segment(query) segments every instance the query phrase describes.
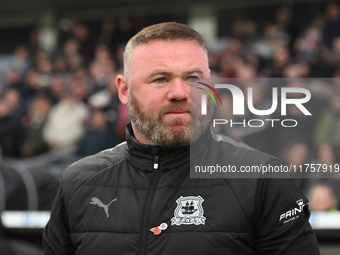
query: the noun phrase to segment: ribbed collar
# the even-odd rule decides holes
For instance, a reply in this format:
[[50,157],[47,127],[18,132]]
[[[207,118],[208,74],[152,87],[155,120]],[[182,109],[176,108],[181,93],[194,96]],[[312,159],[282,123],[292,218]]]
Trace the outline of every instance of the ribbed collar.
[[[134,135],[131,123],[128,123],[126,127],[126,138],[129,152],[127,158],[133,166],[142,171],[154,171],[154,164],[155,156],[158,156],[158,170],[162,171],[166,171],[179,168],[190,164],[190,146],[185,146],[176,148],[170,148],[152,145],[147,145],[139,143],[136,139]],[[191,147],[196,150],[200,150],[205,146],[203,146],[211,136],[211,132],[207,128],[201,136],[199,140],[192,144]]]

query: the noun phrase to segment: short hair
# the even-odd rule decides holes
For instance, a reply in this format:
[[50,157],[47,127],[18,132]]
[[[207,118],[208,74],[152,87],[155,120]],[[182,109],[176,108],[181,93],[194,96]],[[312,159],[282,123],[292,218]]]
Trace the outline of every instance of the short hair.
[[191,40],[196,41],[206,54],[207,52],[205,45],[205,41],[203,36],[195,30],[185,24],[173,22],[164,22],[166,23],[161,23],[149,26],[143,29],[130,39],[127,44],[123,55],[124,65],[124,73],[127,77],[126,70],[126,66],[128,66],[128,62],[131,54],[133,50],[136,46],[142,45],[154,40],[170,40],[168,41],[177,40],[186,40],[190,41]]

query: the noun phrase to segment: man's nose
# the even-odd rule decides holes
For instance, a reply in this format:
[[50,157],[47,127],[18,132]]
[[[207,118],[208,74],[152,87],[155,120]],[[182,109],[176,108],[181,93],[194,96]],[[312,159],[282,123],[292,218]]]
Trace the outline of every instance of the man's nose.
[[169,100],[173,100],[180,101],[189,99],[190,95],[190,85],[181,79],[174,79],[170,87],[170,90],[168,94],[168,98]]

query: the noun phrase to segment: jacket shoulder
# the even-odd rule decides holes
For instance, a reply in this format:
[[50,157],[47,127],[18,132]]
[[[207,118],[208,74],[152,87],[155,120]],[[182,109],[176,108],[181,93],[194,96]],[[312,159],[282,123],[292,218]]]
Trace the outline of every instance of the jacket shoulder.
[[119,162],[125,158],[127,153],[127,146],[126,142],[122,142],[124,143],[119,144],[113,148],[105,150],[96,154],[83,158],[79,160],[67,167],[63,175],[62,181],[64,190],[66,189],[68,190],[64,192],[68,194],[73,194],[76,189],[92,176],[105,169]]
[[214,141],[222,143],[221,146],[225,146],[231,158],[235,160],[244,165],[265,164],[280,165],[282,164],[280,160],[274,156],[268,154],[260,151],[248,145],[241,141],[239,141],[228,136],[227,135],[219,134],[212,132],[212,136]]

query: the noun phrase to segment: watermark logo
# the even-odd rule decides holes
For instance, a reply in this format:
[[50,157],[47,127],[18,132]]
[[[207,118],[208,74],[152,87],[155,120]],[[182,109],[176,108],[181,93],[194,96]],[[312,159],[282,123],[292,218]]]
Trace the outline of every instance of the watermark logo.
[[[295,114],[298,110],[303,116],[312,116],[311,112],[307,108],[307,104],[311,99],[311,92],[306,88],[300,87],[293,83],[295,80],[288,81],[284,84],[276,82],[271,82],[272,80],[267,80],[267,86],[262,83],[261,79],[247,80],[237,79],[231,80],[227,79],[223,80],[219,79],[209,79],[205,80],[195,81],[196,88],[206,92],[201,95],[201,116],[209,114],[207,110],[209,102],[207,94],[210,96],[216,106],[218,107],[216,97],[219,100],[221,107],[228,107],[228,104],[222,105],[221,95],[227,94],[232,103],[232,114],[235,118],[228,120],[220,116],[216,116],[212,121],[213,126],[219,125],[230,124],[231,127],[236,125],[246,127],[254,127],[256,128],[270,125],[274,127],[276,122],[280,122],[283,127],[294,127],[298,125],[296,118],[290,118],[280,119],[271,117],[276,116],[284,116],[295,117],[290,114],[290,109],[294,108]],[[258,104],[259,87],[266,87],[265,95],[267,102],[266,104]],[[205,86],[207,88],[198,87],[197,84]],[[249,119],[247,116],[258,117]],[[245,119],[240,119],[240,116],[245,116]]]
[[[286,115],[287,111],[286,110],[288,104],[293,104],[301,110],[304,115],[313,115],[302,105],[308,102],[311,98],[311,94],[309,90],[302,88],[281,88],[281,115]],[[234,85],[230,84],[215,84],[214,87],[222,89],[227,89],[231,92],[233,100],[233,115],[244,115],[245,113],[244,107],[245,103],[245,97],[243,91],[238,87]],[[256,115],[269,115],[273,113],[277,110],[278,102],[278,88],[273,86],[272,91],[272,105],[269,109],[261,110],[255,109],[253,102],[253,88],[248,86],[247,91],[247,105],[250,112]],[[206,108],[207,104],[206,99],[206,95],[202,95],[201,105],[202,109],[201,114],[206,116]],[[289,93],[300,93],[305,96],[302,98],[288,98],[287,95]],[[209,87],[218,97],[222,105],[220,97],[216,91],[213,87],[202,82],[197,82]],[[216,106],[216,102],[211,93],[204,89],[200,88],[208,93],[213,99]]]
[[[206,94],[202,94],[201,101],[201,107],[202,115],[206,115],[207,113],[207,98]],[[205,83],[199,81],[195,83],[197,83],[205,86],[210,89],[210,90],[214,92],[214,93],[217,97],[218,98],[221,105],[222,107],[222,101],[219,95],[215,89],[211,86]],[[215,98],[211,92],[205,89],[200,87],[195,87],[198,89],[202,90],[208,94],[212,99],[214,102],[215,106],[217,106],[217,104]]]

